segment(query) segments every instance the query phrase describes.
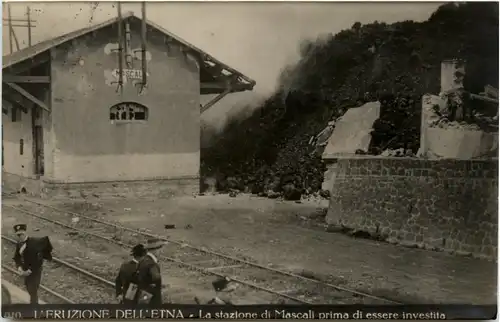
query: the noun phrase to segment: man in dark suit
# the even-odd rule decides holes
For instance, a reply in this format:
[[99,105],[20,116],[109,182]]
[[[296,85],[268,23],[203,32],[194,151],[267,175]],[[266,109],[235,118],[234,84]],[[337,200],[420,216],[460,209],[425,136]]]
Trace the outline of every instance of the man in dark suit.
[[158,306],[162,304],[162,296],[161,292],[162,288],[162,281],[160,268],[158,260],[154,254],[154,251],[160,249],[164,244],[161,240],[148,240],[145,246],[147,253],[143,260],[139,264],[139,288],[144,291],[139,299],[139,303],[146,303],[152,306]]
[[115,280],[116,296],[118,302],[127,305],[136,305],[138,301],[138,272],[139,264],[146,255],[147,251],[144,246],[144,245],[140,244],[133,247],[131,254],[133,258],[129,261],[126,262],[121,265],[118,275]]
[[14,256],[14,260],[21,276],[23,276],[25,280],[25,285],[30,297],[30,304],[38,304],[38,290],[41,282],[42,268],[44,259],[52,260],[52,252],[53,248],[48,237],[38,238],[28,237],[26,231],[28,226],[24,224],[18,224],[13,227],[18,240]]

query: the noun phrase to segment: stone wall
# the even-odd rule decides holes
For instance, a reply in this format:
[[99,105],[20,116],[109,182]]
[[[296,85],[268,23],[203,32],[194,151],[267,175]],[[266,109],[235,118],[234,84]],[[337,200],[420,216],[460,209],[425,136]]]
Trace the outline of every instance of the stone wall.
[[497,249],[498,209],[498,161],[444,160],[431,160],[399,158],[356,157],[338,159],[327,219],[329,225],[357,231],[363,231],[389,242],[410,246],[468,254],[480,257],[496,258]]
[[98,182],[74,183],[66,183],[54,182],[44,178],[29,178],[5,172],[2,173],[2,189],[7,192],[12,192],[21,191],[23,187],[26,194],[31,196],[54,199],[65,199],[69,198],[82,199],[86,196],[89,200],[99,198],[166,198],[178,196],[188,196],[199,193],[199,178],[193,177],[166,179],[159,178],[155,180],[120,181]]

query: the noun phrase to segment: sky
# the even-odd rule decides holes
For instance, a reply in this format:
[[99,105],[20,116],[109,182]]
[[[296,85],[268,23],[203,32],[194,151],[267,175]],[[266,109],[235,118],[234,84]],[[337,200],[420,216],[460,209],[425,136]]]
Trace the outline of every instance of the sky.
[[[425,21],[441,3],[435,2],[390,2],[380,3],[366,2],[362,3],[330,2],[234,2],[147,2],[147,19],[151,20],[253,79],[257,82],[253,92],[229,95],[202,115],[204,119],[216,125],[223,123],[229,115],[245,104],[257,105],[260,100],[269,96],[274,92],[278,76],[284,67],[297,61],[299,57],[298,50],[301,39],[313,39],[327,33],[336,33],[343,29],[350,28],[355,22],[370,23],[376,20],[389,23],[402,20]],[[25,19],[27,6],[30,6],[32,19],[36,21],[32,34],[32,43],[38,42],[115,17],[117,10],[114,2],[21,2],[11,4],[12,18]],[[140,3],[127,2],[122,4],[122,12],[133,11],[137,16],[141,16]],[[27,29],[18,27],[14,29],[22,47],[27,46]],[[10,53],[7,28],[3,27],[3,55]],[[2,17],[7,18],[7,10],[4,5]]]

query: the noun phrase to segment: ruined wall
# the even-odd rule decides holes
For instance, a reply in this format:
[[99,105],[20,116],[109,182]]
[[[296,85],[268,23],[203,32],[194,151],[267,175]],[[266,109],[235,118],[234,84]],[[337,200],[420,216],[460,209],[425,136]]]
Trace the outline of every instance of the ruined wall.
[[[194,59],[182,53],[179,47],[174,45],[167,47],[164,35],[148,30],[148,87],[144,93],[140,94],[140,77],[124,79],[123,93],[117,90],[118,77],[113,73],[119,66],[116,48],[117,36],[117,26],[113,25],[58,47],[52,51],[52,77],[53,81],[52,102],[52,120],[55,143],[53,157],[54,166],[51,175],[45,180],[67,183],[136,180],[195,178],[199,177],[200,120],[199,101],[199,67]],[[124,101],[136,102],[149,108],[147,121],[110,122],[110,107]],[[131,19],[131,50],[140,50],[140,20]],[[141,52],[134,52],[133,66],[124,68],[141,71]]]
[[374,123],[380,116],[380,102],[370,102],[356,108],[351,108],[336,122],[334,131],[330,137],[323,153],[322,158],[325,159],[335,158],[340,155],[354,155],[357,149],[359,149],[367,152],[372,138],[371,133]]
[[336,176],[336,165],[337,157],[344,156],[355,155],[357,150],[368,151],[372,137],[371,134],[374,122],[380,117],[380,102],[370,102],[356,108],[351,108],[335,123],[335,127],[322,154],[322,158],[326,165],[327,170],[324,174],[324,179],[322,185],[323,190],[331,190],[333,182]]
[[442,122],[443,118],[439,116],[434,110],[434,106],[438,106],[442,113],[445,114],[445,100],[439,96],[427,94],[422,97],[422,114],[421,125],[420,148],[417,154],[422,157],[429,159],[447,158],[456,159],[465,159],[483,158],[486,156],[498,154],[498,132],[486,132],[482,130],[476,125]]
[[339,158],[336,167],[337,175],[334,181],[327,219],[327,223],[335,227],[344,227],[368,232],[394,243],[474,254],[480,256],[495,257],[497,252],[498,182],[498,161],[427,160],[419,159],[397,158],[359,157],[359,158]]

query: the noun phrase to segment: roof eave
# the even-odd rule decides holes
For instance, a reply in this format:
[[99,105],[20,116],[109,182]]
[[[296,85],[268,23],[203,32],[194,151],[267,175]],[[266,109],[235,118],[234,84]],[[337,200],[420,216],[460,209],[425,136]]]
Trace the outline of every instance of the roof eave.
[[[248,91],[252,91],[254,86],[254,84],[242,84],[237,87],[231,89],[229,93],[238,93]],[[217,89],[213,88],[215,89],[200,89],[200,94],[203,95],[208,95],[221,94],[227,91],[225,90],[227,89]]]
[[[37,56],[48,51],[52,48],[57,46],[65,42],[81,36],[117,22],[119,18],[113,18],[88,28],[83,28],[55,38],[50,40],[45,41],[43,45],[34,44],[27,53],[23,53],[15,52],[15,53],[3,56],[2,68],[5,69],[22,62],[28,59],[32,59]],[[204,62],[208,62],[219,65],[230,74],[238,79],[238,86],[243,86],[243,89],[238,91],[252,90],[256,82],[252,79],[235,69],[223,63],[206,52],[170,32],[162,27],[151,21],[147,20],[146,23],[151,27],[181,44],[193,52]],[[133,17],[140,20],[141,20],[130,11],[122,15],[123,20]],[[216,92],[224,92],[224,89],[220,90]]]

